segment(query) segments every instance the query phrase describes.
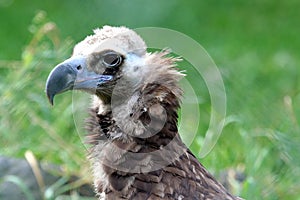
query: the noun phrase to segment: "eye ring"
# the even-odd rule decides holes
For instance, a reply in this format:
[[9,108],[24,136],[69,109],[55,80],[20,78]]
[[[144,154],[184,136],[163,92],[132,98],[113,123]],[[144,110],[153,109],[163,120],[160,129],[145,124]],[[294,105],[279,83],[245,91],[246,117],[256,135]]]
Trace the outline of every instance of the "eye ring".
[[116,67],[121,65],[123,60],[123,57],[115,52],[107,52],[107,53],[103,55],[103,60],[104,64],[108,67]]

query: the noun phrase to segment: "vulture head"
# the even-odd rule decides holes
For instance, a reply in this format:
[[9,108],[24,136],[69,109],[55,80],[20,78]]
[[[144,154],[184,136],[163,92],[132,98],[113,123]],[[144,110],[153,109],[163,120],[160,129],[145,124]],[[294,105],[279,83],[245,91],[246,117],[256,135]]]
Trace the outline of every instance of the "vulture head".
[[89,158],[92,164],[95,189],[100,198],[107,199],[237,199],[225,190],[223,186],[212,177],[185,146],[179,136],[177,126],[177,110],[179,109],[182,92],[178,85],[179,80],[184,75],[176,69],[176,63],[179,59],[168,56],[168,52],[164,51],[148,54],[146,45],[142,38],[133,31],[124,27],[115,27],[105,26],[101,29],[94,30],[94,35],[87,37],[75,46],[71,57],[55,67],[49,75],[46,85],[46,93],[52,105],[55,95],[70,90],[81,90],[93,95],[93,101],[89,112],[90,116],[87,121],[87,141],[90,145]]
[[113,27],[105,26],[101,29],[96,29],[93,36],[89,36],[75,46],[71,57],[53,69],[49,76],[46,86],[46,93],[52,105],[53,99],[55,95],[69,90],[82,90],[94,94],[105,104],[110,104],[113,95],[123,95],[127,96],[136,90],[140,90],[144,86],[152,82],[156,82],[177,90],[174,86],[169,85],[177,82],[182,74],[173,69],[175,59],[167,58],[163,58],[168,52],[162,52],[159,54],[150,54],[146,52],[147,48],[145,43],[140,36],[133,31],[124,27]]

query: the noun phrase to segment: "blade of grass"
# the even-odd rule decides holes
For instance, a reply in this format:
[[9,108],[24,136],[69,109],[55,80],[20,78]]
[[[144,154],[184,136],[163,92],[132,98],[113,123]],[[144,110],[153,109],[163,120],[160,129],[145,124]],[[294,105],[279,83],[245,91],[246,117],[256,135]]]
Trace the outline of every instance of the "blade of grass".
[[43,177],[38,163],[34,155],[31,151],[27,150],[25,153],[25,157],[31,168],[36,179],[41,192],[43,194],[45,190],[45,185]]
[[3,178],[3,181],[5,181],[13,183],[18,186],[25,195],[26,199],[29,200],[35,200],[34,196],[31,193],[31,192],[24,182],[23,180],[16,176],[12,175],[8,175]]

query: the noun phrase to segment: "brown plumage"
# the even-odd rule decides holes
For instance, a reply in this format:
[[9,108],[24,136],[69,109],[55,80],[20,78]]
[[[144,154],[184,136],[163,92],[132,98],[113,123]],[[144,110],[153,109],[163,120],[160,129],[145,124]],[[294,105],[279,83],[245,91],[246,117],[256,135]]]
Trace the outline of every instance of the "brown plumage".
[[49,99],[52,104],[54,95],[72,89],[87,91],[94,96],[90,112],[90,116],[87,121],[87,143],[90,144],[89,157],[92,164],[95,190],[101,199],[135,199],[139,200],[162,199],[240,199],[233,196],[205,169],[191,152],[185,146],[179,136],[177,126],[177,110],[179,109],[182,92],[178,85],[179,80],[183,75],[175,69],[177,58],[166,57],[168,53],[164,51],[151,54],[146,52],[146,46],[143,40],[133,31],[124,27],[113,27],[105,26],[75,46],[72,57],[59,65],[52,71],[47,80],[46,91]]

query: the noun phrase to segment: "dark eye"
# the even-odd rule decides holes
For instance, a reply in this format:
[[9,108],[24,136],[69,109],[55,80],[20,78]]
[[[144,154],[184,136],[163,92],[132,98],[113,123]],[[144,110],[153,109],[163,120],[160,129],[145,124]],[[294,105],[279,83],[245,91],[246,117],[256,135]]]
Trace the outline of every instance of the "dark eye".
[[103,57],[103,60],[104,64],[108,67],[114,67],[119,66],[122,62],[122,56],[114,52],[110,52],[106,53]]

